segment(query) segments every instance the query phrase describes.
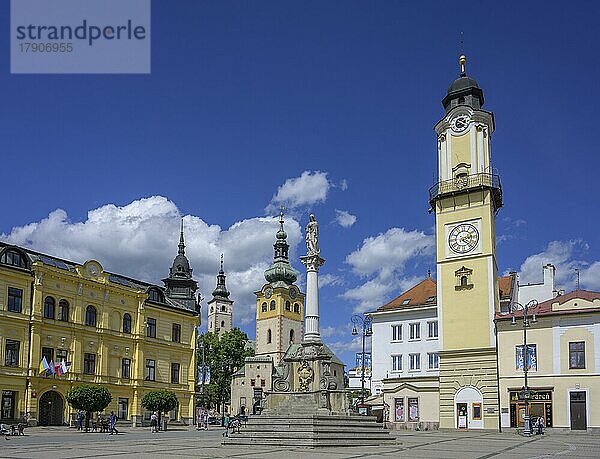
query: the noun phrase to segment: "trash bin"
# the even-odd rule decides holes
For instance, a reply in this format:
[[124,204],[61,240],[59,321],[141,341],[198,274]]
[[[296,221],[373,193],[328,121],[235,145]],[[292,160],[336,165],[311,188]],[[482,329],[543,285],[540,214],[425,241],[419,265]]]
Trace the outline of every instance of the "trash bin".
[[167,431],[167,424],[168,420],[167,419],[163,419],[162,422],[162,429],[163,431]]

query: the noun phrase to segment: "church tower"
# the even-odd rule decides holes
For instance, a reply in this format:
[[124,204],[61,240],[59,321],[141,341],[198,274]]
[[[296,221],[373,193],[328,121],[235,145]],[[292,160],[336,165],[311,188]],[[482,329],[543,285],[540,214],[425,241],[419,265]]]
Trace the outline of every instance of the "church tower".
[[218,333],[220,335],[232,329],[232,308],[234,301],[229,299],[230,293],[227,289],[225,282],[225,275],[223,267],[223,255],[221,255],[220,270],[217,276],[217,284],[212,294],[213,298],[207,303],[209,308],[208,317],[208,331]]
[[442,102],[446,114],[435,126],[438,143],[438,183],[430,189],[430,205],[436,216],[437,284],[437,296],[440,331],[440,428],[497,429],[499,425],[496,347],[493,318],[499,307],[497,271],[495,217],[502,204],[502,193],[499,176],[493,174],[491,162],[491,136],[494,131],[494,114],[482,109],[484,99],[483,92],[475,80],[467,75],[465,70],[466,58],[460,56],[461,75],[450,86]]
[[304,300],[304,295],[295,284],[297,278],[297,274],[289,263],[288,255],[289,247],[284,229],[283,213],[280,213],[280,228],[276,235],[276,241],[274,245],[274,262],[265,272],[266,283],[259,292],[255,292],[257,299],[256,334],[255,355],[270,355],[277,366],[291,343],[301,343],[303,334]]
[[197,287],[197,283],[192,277],[192,269],[188,260],[185,254],[185,248],[183,228],[183,219],[181,225],[180,239],[178,247],[178,253],[174,260],[168,277],[163,280],[165,287],[165,296],[169,299],[176,301],[179,304],[184,305],[186,309],[197,312],[199,307],[196,301],[195,294]]

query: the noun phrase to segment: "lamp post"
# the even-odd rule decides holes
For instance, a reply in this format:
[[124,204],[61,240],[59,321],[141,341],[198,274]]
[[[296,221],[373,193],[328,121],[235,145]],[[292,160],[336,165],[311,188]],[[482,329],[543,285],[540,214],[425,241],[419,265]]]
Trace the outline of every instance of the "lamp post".
[[224,416],[225,414],[225,402],[227,387],[226,382],[227,384],[227,374],[231,372],[231,365],[230,361],[226,361],[221,364],[222,375],[222,379],[224,386],[221,391],[221,400],[222,404],[221,419],[221,426],[225,426]]
[[[532,324],[537,322],[535,311],[539,303],[535,300],[531,300],[527,304],[523,305],[517,302],[510,303],[509,311],[512,315],[511,325],[516,326],[517,322],[516,311],[522,311],[523,329],[523,360],[524,386],[520,394],[525,403],[524,424],[523,435],[530,436],[532,432],[529,411],[529,400],[532,394],[529,388],[528,381],[529,360],[528,357],[527,330]],[[528,318],[531,311],[531,320]]]
[[[354,324],[352,332],[353,337],[362,334],[362,348],[361,371],[361,405],[364,405],[364,396],[365,374],[365,338],[372,335],[372,330],[371,325],[372,321],[371,317],[360,314],[354,314],[351,318],[352,323]],[[359,327],[360,331],[356,328]]]

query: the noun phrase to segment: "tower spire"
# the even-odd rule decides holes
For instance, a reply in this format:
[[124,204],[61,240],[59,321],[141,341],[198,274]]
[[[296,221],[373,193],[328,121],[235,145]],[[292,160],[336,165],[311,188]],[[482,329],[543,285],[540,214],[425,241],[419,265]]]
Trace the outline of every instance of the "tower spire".
[[178,247],[178,254],[183,255],[185,255],[185,251],[184,234],[184,226],[183,217],[181,220],[181,224],[180,239]]
[[460,76],[462,77],[466,76],[466,65],[467,59],[465,55],[466,54],[461,54],[459,58],[459,62],[461,70]]
[[230,293],[227,289],[225,281],[226,278],[223,267],[223,254],[221,254],[220,261],[220,270],[217,276],[217,281],[215,290],[213,292],[213,297],[217,298],[226,299],[229,297]]

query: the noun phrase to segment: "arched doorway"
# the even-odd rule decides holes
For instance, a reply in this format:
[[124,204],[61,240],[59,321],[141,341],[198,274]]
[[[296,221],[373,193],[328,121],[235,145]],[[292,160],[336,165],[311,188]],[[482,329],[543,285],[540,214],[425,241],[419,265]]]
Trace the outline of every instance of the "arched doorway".
[[481,393],[477,388],[471,386],[467,386],[461,388],[455,395],[455,424],[458,429],[481,429],[484,427],[483,418],[483,397]]
[[54,426],[63,425],[64,421],[64,404],[62,396],[57,391],[48,391],[41,395],[38,403],[39,411],[39,424],[43,426]]

